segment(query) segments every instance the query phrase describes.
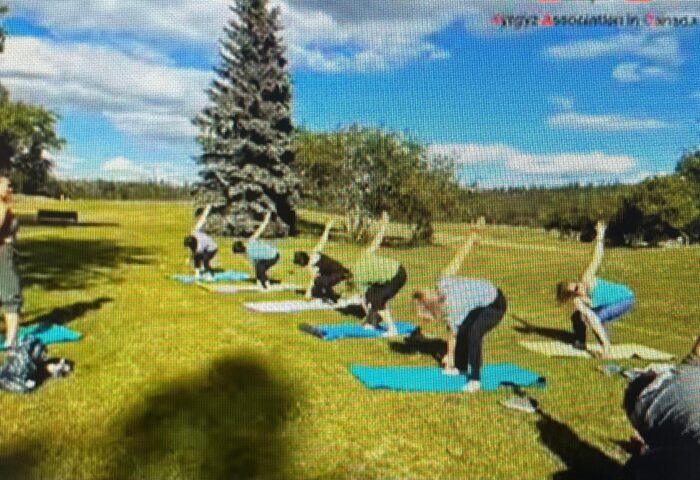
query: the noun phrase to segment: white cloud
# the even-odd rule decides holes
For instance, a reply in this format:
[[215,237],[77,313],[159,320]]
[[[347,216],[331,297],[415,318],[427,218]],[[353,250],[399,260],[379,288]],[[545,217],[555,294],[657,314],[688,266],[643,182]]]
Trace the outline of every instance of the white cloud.
[[636,162],[634,158],[624,155],[611,155],[600,152],[578,153],[538,154],[527,153],[510,146],[501,144],[433,144],[428,149],[429,153],[435,155],[446,155],[452,158],[461,165],[472,165],[482,163],[503,163],[505,167],[513,172],[542,175],[557,174],[625,174],[635,167]]
[[550,98],[550,102],[558,108],[562,110],[571,110],[573,107],[573,101],[571,98],[560,95],[551,95]]
[[643,66],[634,62],[626,62],[618,65],[614,70],[612,76],[619,81],[629,83],[642,81],[644,79],[669,79],[673,78],[673,75],[667,68],[659,66]]
[[133,161],[122,156],[117,156],[103,162],[97,176],[104,179],[123,181],[164,181],[177,184],[182,184],[193,179],[192,166],[174,163],[158,162]]
[[631,55],[669,65],[678,65],[682,60],[678,39],[670,34],[659,35],[622,33],[609,38],[592,40],[580,40],[550,47],[545,50],[545,55],[556,60],[590,60],[613,55]]
[[114,122],[116,128],[131,136],[151,140],[191,142],[195,132],[189,121],[207,102],[205,91],[212,74],[201,70],[172,67],[135,58],[103,46],[69,43],[54,43],[33,37],[17,37],[7,44],[6,51],[0,58],[0,79],[9,89],[15,98],[48,106],[61,112],[75,110],[101,113]]
[[566,112],[557,114],[548,118],[547,123],[552,127],[576,129],[590,131],[605,131],[612,132],[629,131],[652,130],[668,128],[672,125],[660,120],[648,118],[632,118],[615,115],[590,115],[573,112]]

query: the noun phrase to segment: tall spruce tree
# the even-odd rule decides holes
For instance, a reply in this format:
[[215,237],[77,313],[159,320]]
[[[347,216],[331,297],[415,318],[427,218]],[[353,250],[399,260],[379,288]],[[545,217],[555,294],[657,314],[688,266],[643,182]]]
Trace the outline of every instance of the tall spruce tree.
[[210,103],[194,121],[201,131],[198,139],[203,151],[199,159],[201,180],[197,183],[194,191],[197,208],[211,203],[212,209],[205,227],[208,232],[225,235],[242,236],[251,234],[263,219],[267,210],[275,213],[266,232],[275,236],[295,233],[296,215],[294,207],[298,199],[301,182],[291,167],[294,157],[292,138],[293,130],[291,119],[291,88],[284,48],[279,35],[281,28],[278,8],[268,11],[267,0],[237,0],[230,10],[235,14],[224,29],[225,35],[221,42],[221,65],[215,69],[217,75],[208,91]]

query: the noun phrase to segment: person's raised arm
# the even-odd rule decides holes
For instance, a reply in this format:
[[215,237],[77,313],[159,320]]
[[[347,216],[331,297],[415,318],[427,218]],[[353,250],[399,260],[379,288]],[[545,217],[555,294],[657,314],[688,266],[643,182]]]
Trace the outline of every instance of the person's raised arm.
[[477,234],[471,234],[468,238],[464,244],[453,259],[451,263],[443,270],[442,275],[445,276],[452,276],[456,275],[459,271],[466,257],[470,253],[477,238]]
[[333,220],[329,220],[326,225],[325,229],[318,243],[313,250],[314,253],[321,253],[326,244],[328,240],[331,230],[333,226],[334,222]]
[[369,248],[367,249],[367,253],[373,253],[377,251],[382,243],[389,220],[389,215],[385,210],[382,215],[381,223],[378,232]]
[[605,234],[606,226],[601,220],[596,225],[596,245],[593,259],[584,273],[581,280],[586,285],[589,290],[593,287],[595,281],[595,277],[603,259]]
[[593,331],[603,347],[606,351],[611,345],[611,344],[606,331],[596,313],[588,307],[582,299],[576,298],[574,301],[574,305],[581,314],[584,321]]
[[200,230],[204,225],[211,210],[211,206],[210,204],[206,206],[206,207],[198,219],[195,225],[192,230],[192,234]]
[[257,240],[262,234],[267,227],[269,223],[271,216],[271,212],[268,211],[265,216],[264,220],[258,228],[248,240],[250,241],[253,240]]

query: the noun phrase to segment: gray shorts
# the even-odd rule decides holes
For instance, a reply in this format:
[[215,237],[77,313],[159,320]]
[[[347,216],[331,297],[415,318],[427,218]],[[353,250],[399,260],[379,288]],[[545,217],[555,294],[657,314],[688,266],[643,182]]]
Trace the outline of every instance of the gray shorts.
[[16,267],[14,246],[10,244],[0,245],[0,305],[4,313],[20,313],[23,301],[20,280]]

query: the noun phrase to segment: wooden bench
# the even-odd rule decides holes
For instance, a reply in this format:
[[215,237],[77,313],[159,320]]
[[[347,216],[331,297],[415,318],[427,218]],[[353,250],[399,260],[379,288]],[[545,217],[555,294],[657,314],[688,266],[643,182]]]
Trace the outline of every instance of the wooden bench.
[[60,223],[66,223],[70,222],[78,224],[78,211],[68,211],[46,210],[38,210],[37,215],[37,223],[51,223],[55,222]]

